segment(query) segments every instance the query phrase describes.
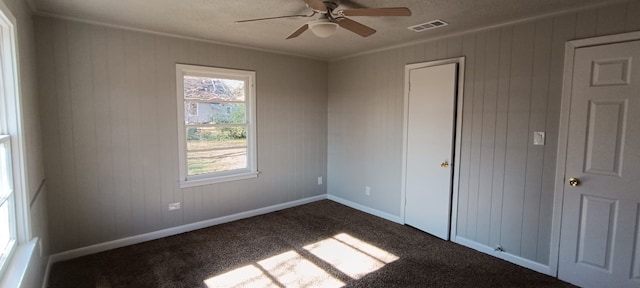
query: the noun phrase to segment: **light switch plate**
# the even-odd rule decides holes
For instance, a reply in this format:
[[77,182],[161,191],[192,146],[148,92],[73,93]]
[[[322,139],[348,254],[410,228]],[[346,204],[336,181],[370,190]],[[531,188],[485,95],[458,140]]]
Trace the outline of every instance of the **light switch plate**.
[[533,145],[545,145],[545,132],[541,132],[537,131],[539,132],[533,132]]
[[175,202],[177,203],[170,203],[168,206],[168,210],[171,211],[180,209],[180,202]]

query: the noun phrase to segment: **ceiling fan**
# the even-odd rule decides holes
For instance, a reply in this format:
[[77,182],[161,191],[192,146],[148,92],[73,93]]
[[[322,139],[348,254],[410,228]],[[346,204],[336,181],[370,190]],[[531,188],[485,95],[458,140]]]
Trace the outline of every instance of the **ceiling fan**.
[[335,33],[338,26],[364,37],[370,36],[377,31],[370,27],[348,18],[345,16],[411,16],[411,12],[408,8],[404,7],[368,8],[344,9],[337,10],[339,4],[334,0],[303,0],[312,11],[310,15],[291,15],[252,19],[237,21],[235,23],[239,23],[268,20],[285,18],[304,17],[308,18],[316,15],[316,19],[308,22],[304,24],[289,35],[286,39],[291,39],[297,37],[309,29],[317,36],[323,38],[329,37]]

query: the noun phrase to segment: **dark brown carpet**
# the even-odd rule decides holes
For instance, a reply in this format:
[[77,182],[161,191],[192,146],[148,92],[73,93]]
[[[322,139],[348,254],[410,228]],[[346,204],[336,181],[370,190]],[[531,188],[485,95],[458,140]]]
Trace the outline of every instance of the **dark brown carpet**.
[[[87,256],[54,264],[50,272],[49,287],[206,287],[204,280],[244,267],[262,270],[264,278],[271,281],[270,287],[298,286],[316,287],[323,282],[287,282],[290,278],[272,273],[259,262],[274,256],[293,251],[348,287],[573,287],[567,283],[450,242],[444,241],[412,228],[381,219],[328,200],[317,202],[268,214]],[[395,255],[400,258],[356,280],[303,248],[342,233],[347,234]],[[294,271],[296,267],[285,267],[284,271]],[[251,286],[249,280],[238,286]]]

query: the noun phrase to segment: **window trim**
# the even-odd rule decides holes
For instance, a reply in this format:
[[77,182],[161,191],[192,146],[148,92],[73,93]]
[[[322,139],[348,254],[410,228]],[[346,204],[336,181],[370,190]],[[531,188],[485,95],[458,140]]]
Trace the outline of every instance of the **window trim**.
[[[183,188],[254,178],[258,176],[257,164],[256,125],[256,89],[255,84],[256,72],[254,71],[231,69],[184,64],[176,64],[177,111],[178,131],[179,177],[179,187]],[[186,75],[200,77],[215,77],[246,81],[245,93],[245,97],[247,137],[247,168],[224,171],[193,176],[188,176],[187,165],[186,133],[184,101],[184,82],[183,77]]]

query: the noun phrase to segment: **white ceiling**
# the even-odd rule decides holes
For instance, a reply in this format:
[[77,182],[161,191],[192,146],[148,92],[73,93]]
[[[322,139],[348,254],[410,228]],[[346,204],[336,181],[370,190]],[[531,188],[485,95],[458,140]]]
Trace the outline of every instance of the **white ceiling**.
[[[127,27],[209,40],[325,59],[334,59],[370,50],[462,32],[521,19],[585,7],[616,2],[621,0],[348,0],[334,0],[342,3],[341,8],[382,7],[404,6],[411,9],[413,15],[409,17],[350,17],[375,29],[378,31],[367,39],[342,29],[329,38],[317,38],[309,30],[296,39],[284,40],[287,36],[311,18],[294,18],[235,24],[236,20],[295,14],[307,14],[311,11],[302,0],[31,0],[35,10],[40,13]],[[451,24],[445,27],[420,33],[409,31],[407,27],[439,18]]]

